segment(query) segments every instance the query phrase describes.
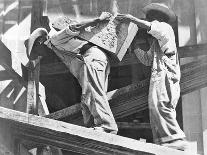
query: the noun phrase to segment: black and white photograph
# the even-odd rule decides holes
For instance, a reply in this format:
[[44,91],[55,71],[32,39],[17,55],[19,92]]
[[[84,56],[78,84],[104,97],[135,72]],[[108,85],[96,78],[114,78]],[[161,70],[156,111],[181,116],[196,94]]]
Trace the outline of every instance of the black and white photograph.
[[0,155],[207,155],[207,0],[0,0]]

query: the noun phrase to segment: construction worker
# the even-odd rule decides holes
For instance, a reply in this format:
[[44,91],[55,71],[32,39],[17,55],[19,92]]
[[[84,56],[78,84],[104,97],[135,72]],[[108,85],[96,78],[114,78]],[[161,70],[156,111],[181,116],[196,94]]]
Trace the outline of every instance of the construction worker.
[[[99,18],[89,21],[71,26],[70,28],[68,27],[59,32],[55,33],[54,32],[48,40],[46,36],[47,33],[45,29],[41,28],[34,31],[31,35],[28,41],[27,45],[29,45],[28,50],[28,54],[30,58],[35,59],[39,55],[45,55],[45,48],[56,49],[60,49],[53,51],[59,56],[69,69],[72,74],[78,79],[79,83],[82,88],[82,93],[81,104],[84,123],[87,127],[91,127],[95,130],[108,133],[117,134],[118,128],[110,108],[106,93],[107,93],[108,81],[108,76],[110,72],[110,65],[108,56],[104,50],[93,44],[81,39],[75,38],[79,33],[79,30],[86,26],[91,24],[97,22],[108,19],[110,15],[104,12]],[[71,50],[72,47],[74,49],[78,47],[75,51],[77,50],[77,54],[67,55],[71,52],[66,52]],[[42,40],[40,36],[44,36]],[[36,47],[32,46],[36,44]],[[65,53],[67,56],[65,58]]]
[[180,95],[180,69],[177,50],[175,41],[175,37],[173,29],[169,23],[176,21],[176,16],[172,10],[164,3],[151,3],[143,8],[143,10],[146,15],[146,20],[142,20],[128,14],[121,14],[117,15],[116,20],[123,20],[135,23],[139,27],[147,30],[147,33],[151,35],[151,36],[148,40],[150,44],[150,48],[147,52],[137,47],[134,51],[139,60],[146,66],[151,66],[151,74],[149,91],[148,100],[150,117],[150,121],[153,135],[154,143],[173,148],[180,150],[186,150],[188,147],[188,143],[184,140],[185,136],[184,132],[180,128],[176,119],[176,111],[175,109],[179,99]]

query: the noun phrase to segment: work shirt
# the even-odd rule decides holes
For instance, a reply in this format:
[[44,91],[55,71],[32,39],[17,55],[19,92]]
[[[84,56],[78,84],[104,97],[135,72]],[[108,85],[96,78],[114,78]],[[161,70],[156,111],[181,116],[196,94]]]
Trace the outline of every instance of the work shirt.
[[[94,126],[102,129],[106,132],[113,133],[117,133],[118,128],[109,105],[107,96],[108,78],[110,71],[110,64],[107,56],[103,50],[97,46],[93,45],[86,49],[85,50],[84,45],[88,45],[88,41],[82,40],[76,37],[78,34],[78,32],[73,32],[68,28],[63,30],[52,35],[50,39],[49,39],[44,43],[50,48],[51,48],[67,67],[70,71],[77,79],[82,89],[81,104],[82,113],[85,126],[90,127]],[[84,51],[80,52],[84,47]]]
[[[180,80],[180,70],[178,57],[176,44],[175,41],[174,31],[170,25],[164,22],[153,21],[151,24],[151,29],[148,33],[152,35],[155,38],[151,40],[151,45],[149,50],[147,51],[141,50],[143,49],[138,48],[134,50],[136,56],[139,60],[142,63],[147,66],[148,66],[152,66],[152,67],[152,71],[156,69],[155,68],[153,68],[157,66],[153,66],[153,63],[155,48],[159,48],[157,49],[161,50],[162,56],[162,60],[165,64],[170,70],[171,77],[178,81]],[[159,45],[159,47],[156,47],[157,41]]]

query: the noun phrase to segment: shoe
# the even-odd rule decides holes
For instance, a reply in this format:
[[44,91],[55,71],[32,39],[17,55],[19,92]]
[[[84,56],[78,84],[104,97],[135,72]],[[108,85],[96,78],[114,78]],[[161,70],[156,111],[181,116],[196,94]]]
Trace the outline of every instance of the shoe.
[[183,151],[185,151],[189,148],[189,144],[186,140],[180,139],[172,141],[166,143],[160,144],[163,146],[175,149]]
[[98,131],[108,133],[115,134],[116,136],[117,132],[118,131],[109,130],[105,129],[102,127],[92,127],[92,129]]

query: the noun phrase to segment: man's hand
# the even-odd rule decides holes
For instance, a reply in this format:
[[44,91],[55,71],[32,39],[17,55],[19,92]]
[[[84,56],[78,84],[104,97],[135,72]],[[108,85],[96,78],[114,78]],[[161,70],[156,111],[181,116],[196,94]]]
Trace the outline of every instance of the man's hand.
[[73,31],[81,31],[85,29],[86,27],[91,26],[100,21],[106,20],[110,20],[110,19],[112,16],[113,15],[108,12],[102,12],[102,14],[100,15],[101,16],[95,19],[91,19],[86,21],[83,21],[83,22],[71,25],[68,27]]
[[128,14],[118,14],[115,18],[115,19],[123,21],[128,22],[132,21],[134,17],[132,15]]
[[112,16],[112,14],[108,12],[101,12],[103,13],[99,16],[99,20],[103,21],[104,20],[110,20],[110,19]]
[[115,19],[118,20],[125,22],[131,22],[137,25],[138,27],[146,29],[148,31],[150,30],[151,24],[151,23],[145,20],[140,19],[133,16],[129,14],[118,14]]

